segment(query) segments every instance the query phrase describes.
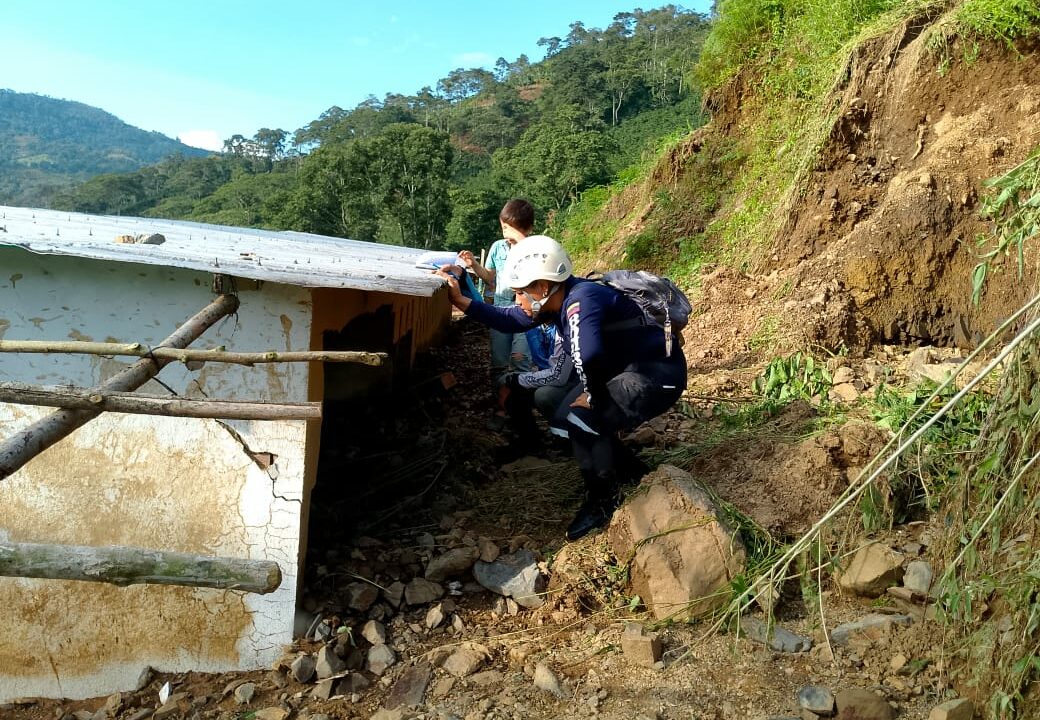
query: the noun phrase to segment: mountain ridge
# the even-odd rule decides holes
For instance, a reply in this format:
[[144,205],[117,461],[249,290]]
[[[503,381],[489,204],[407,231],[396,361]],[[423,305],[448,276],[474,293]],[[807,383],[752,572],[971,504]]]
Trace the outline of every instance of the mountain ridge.
[[100,174],[128,172],[153,164],[171,155],[179,153],[189,157],[202,157],[211,153],[187,145],[154,131],[148,131],[132,126],[105,110],[77,101],[60,99],[34,93],[23,93],[0,88],[0,203],[19,204],[30,201],[35,204],[74,184]]

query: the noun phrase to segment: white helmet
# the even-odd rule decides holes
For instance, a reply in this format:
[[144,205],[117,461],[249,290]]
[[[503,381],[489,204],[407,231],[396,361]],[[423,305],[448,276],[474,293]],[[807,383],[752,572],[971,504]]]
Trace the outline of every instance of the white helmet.
[[507,257],[503,270],[503,275],[507,286],[514,289],[527,287],[535,281],[544,279],[554,282],[561,282],[571,277],[573,265],[566,251],[556,240],[544,235],[526,237],[512,247]]

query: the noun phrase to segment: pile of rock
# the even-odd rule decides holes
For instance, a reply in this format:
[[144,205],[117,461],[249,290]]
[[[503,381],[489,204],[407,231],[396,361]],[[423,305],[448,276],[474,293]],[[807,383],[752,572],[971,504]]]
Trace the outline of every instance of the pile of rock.
[[919,556],[927,549],[928,537],[925,533],[917,541],[905,543],[899,549],[879,541],[866,543],[857,550],[849,564],[839,578],[839,585],[842,590],[861,597],[876,598],[887,593],[902,610],[918,619],[928,616],[935,598],[934,575],[932,564]]
[[819,686],[808,686],[801,689],[798,694],[798,703],[803,720],[815,720],[815,718],[838,718],[838,720],[890,720],[895,717],[894,709],[885,698],[869,690],[857,688],[844,689],[833,694],[829,689]]
[[[963,362],[963,352],[957,348],[938,348],[929,346],[918,348],[902,357],[893,347],[880,346],[874,358],[865,358],[849,364],[831,363],[832,381],[828,399],[832,402],[851,404],[856,402],[862,394],[872,389],[882,382],[896,380],[914,385],[926,380],[938,384],[945,381],[961,368]],[[974,368],[969,367],[963,375],[965,379],[973,374]]]
[[[388,707],[419,705],[432,681],[434,695],[447,693],[451,680],[478,674],[493,654],[481,644],[459,640],[480,635],[479,628],[468,628],[464,618],[466,596],[489,592],[498,595],[491,612],[504,617],[542,606],[546,587],[546,565],[539,559],[532,539],[522,535],[501,543],[465,530],[470,513],[465,511],[443,516],[439,534],[424,532],[389,545],[372,538],[360,538],[347,558],[331,551],[327,565],[318,570],[321,577],[357,577],[321,601],[311,601],[312,616],[304,616],[298,628],[299,638],[290,651],[276,663],[272,675],[279,687],[291,682],[302,686],[283,700],[293,708],[307,702],[346,698],[356,703],[366,689],[378,683],[391,689]],[[425,648],[446,640],[450,643],[425,654]],[[239,692],[245,698],[248,688]]]
[[[870,690],[859,688],[849,688],[834,692],[824,686],[805,686],[798,691],[797,702],[799,715],[786,717],[774,716],[766,720],[816,720],[820,718],[833,718],[837,720],[890,720],[896,716],[896,711],[884,696]],[[973,704],[968,699],[956,698],[942,703],[934,707],[929,715],[927,720],[971,720],[974,712]]]

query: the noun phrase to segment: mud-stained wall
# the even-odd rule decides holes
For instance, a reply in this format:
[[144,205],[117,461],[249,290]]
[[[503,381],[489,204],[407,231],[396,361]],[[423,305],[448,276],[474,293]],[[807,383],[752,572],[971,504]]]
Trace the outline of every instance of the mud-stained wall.
[[[86,697],[132,687],[145,664],[167,671],[247,669],[267,666],[291,639],[305,486],[316,469],[307,463],[307,437],[318,437],[313,421],[248,422],[104,414],[36,458],[0,485],[0,537],[11,541],[131,546],[278,561],[284,575],[280,589],[269,595],[151,586],[118,588],[101,584],[0,578],[0,601],[6,622],[0,624],[0,701],[19,696]],[[0,247],[0,336],[9,339],[88,339],[157,344],[212,300],[209,275],[192,271],[29,254],[19,249]],[[312,300],[308,289],[239,281],[240,312],[211,329],[193,346],[249,350],[310,348]],[[179,394],[215,398],[306,401],[311,375],[307,363],[248,367],[212,364],[195,371],[171,363],[158,378]],[[0,354],[0,378],[8,381],[92,386],[126,365],[116,360],[89,356]],[[51,410],[0,403],[0,436],[5,438]],[[141,391],[164,392],[164,387],[151,380]],[[271,453],[273,465],[255,457],[256,453]]]
[[[330,350],[342,349],[390,352],[390,363],[384,368],[326,368],[327,376],[323,377],[324,386],[312,388],[312,398],[336,401],[350,399],[367,387],[386,387],[389,377],[411,369],[417,353],[431,345],[450,321],[451,307],[443,290],[430,297],[408,296],[389,293],[320,288],[313,291],[312,347]],[[343,345],[344,336],[338,334],[345,330],[352,337]],[[371,339],[372,344],[365,340],[357,342],[359,336]]]
[[332,330],[340,330],[353,320],[365,313],[374,313],[384,306],[392,308],[394,325],[393,340],[397,344],[410,335],[411,345],[408,362],[413,362],[416,354],[430,346],[450,321],[451,307],[442,290],[430,297],[408,296],[390,293],[357,291],[327,288],[320,288],[313,291],[313,301],[314,307],[312,344],[320,348],[322,332]]
[[[324,350],[324,336],[327,331],[337,332],[367,314],[374,314],[388,305],[392,311],[392,341],[395,346],[408,341],[408,353],[404,360],[410,369],[417,353],[431,346],[447,326],[451,317],[451,306],[443,290],[436,292],[432,297],[410,296],[388,293],[341,289],[317,288],[312,291],[311,348]],[[313,401],[327,400],[327,391],[334,399],[343,388],[327,388],[323,372],[312,372],[310,376],[309,399]],[[310,427],[307,442],[308,453],[307,466],[316,468],[321,426],[314,422]],[[350,373],[364,383],[364,378],[377,382],[381,375],[378,369],[357,368]],[[308,508],[305,503],[301,549],[306,547],[306,531],[308,524]],[[308,473],[304,497],[309,498],[317,475]],[[378,350],[382,348],[360,347],[364,350]]]

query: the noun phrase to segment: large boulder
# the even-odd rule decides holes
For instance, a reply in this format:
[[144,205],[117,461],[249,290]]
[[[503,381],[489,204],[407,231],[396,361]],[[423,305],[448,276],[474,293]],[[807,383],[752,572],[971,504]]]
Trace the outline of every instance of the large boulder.
[[630,560],[630,580],[632,588],[656,618],[692,618],[709,612],[729,601],[727,593],[721,592],[744,567],[745,550],[737,535],[727,524],[711,499],[689,474],[673,466],[663,465],[643,479],[642,485],[614,515],[606,534],[616,558]]

